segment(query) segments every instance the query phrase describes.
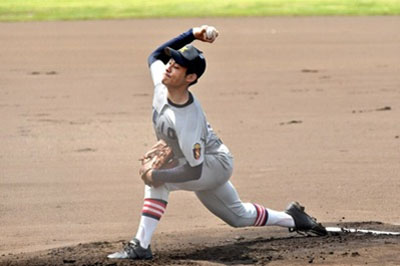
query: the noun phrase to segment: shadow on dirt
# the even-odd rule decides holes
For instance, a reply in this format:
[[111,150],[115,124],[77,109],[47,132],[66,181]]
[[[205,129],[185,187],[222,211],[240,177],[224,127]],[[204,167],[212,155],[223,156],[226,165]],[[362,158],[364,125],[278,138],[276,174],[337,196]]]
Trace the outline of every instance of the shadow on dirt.
[[[217,240],[209,241],[202,240],[194,243],[188,241],[166,244],[162,244],[154,249],[154,259],[146,261],[112,260],[106,258],[107,254],[114,252],[123,246],[124,241],[110,242],[96,242],[67,247],[52,249],[47,251],[14,255],[0,259],[0,265],[214,265],[220,264],[227,265],[264,265],[272,262],[283,265],[294,264],[330,264],[339,262],[343,264],[348,264],[362,262],[367,262],[373,252],[379,254],[383,251],[392,255],[391,259],[396,260],[400,258],[399,252],[400,236],[347,233],[320,237],[293,235],[285,237],[254,237],[245,231],[239,236],[233,237],[232,234],[221,235]],[[366,222],[364,223],[342,224],[342,226],[350,226],[367,229],[400,231],[398,226],[386,225],[379,222]],[[374,265],[373,260],[370,264]]]

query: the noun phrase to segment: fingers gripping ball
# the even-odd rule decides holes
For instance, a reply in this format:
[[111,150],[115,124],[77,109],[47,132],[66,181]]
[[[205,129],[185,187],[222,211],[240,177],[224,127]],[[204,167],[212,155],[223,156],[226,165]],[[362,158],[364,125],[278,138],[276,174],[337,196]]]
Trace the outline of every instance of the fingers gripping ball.
[[191,30],[193,30],[193,34],[195,38],[196,39],[205,42],[212,43],[215,41],[219,34],[218,30],[215,27],[207,25],[203,25],[199,27],[195,27]]
[[156,169],[168,168],[172,168],[177,166],[177,160],[173,158],[174,156],[172,149],[167,144],[164,140],[160,140],[153,146],[151,148],[140,160],[141,162],[141,166],[139,170],[139,174],[144,182],[148,185],[152,186],[156,186],[161,184],[155,184],[151,178],[148,174],[151,170]]
[[217,37],[218,36],[218,32],[215,27],[211,26],[208,26],[206,30],[206,38],[211,41],[214,41]]

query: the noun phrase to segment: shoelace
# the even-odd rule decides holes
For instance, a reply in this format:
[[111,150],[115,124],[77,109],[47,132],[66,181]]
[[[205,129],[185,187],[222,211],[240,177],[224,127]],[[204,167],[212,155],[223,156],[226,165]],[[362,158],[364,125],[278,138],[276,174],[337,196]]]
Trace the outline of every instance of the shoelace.
[[124,251],[128,253],[128,254],[135,253],[134,250],[137,246],[137,243],[133,242],[128,242],[128,243],[124,245]]

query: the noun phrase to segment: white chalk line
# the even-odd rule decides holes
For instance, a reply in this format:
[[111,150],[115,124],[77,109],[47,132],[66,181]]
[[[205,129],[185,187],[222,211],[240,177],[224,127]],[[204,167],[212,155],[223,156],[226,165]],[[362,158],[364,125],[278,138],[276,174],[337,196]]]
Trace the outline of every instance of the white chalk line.
[[351,228],[339,227],[326,227],[326,229],[328,232],[337,233],[362,233],[367,234],[386,235],[399,235],[400,237],[400,232],[381,231],[374,230],[360,229]]

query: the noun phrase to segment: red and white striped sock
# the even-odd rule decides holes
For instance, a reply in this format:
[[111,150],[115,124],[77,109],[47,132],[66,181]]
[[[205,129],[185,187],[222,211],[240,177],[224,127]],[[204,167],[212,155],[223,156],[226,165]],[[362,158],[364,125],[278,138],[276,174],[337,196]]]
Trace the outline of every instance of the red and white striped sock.
[[255,221],[254,226],[268,226],[272,225],[286,227],[293,227],[295,226],[293,218],[285,212],[272,210],[273,209],[268,209],[261,205],[257,204],[253,204],[255,207],[257,212],[257,216]]
[[159,221],[166,210],[167,202],[159,199],[150,199],[146,198],[143,205],[142,214],[138,229],[136,236],[140,243],[143,248],[147,248],[150,244],[152,236],[157,226]]
[[142,216],[146,216],[157,220],[160,220],[165,211],[167,204],[167,202],[159,199],[145,199],[142,211]]
[[264,206],[257,204],[253,204],[256,209],[257,213],[257,216],[255,222],[254,221],[254,226],[264,226],[266,223],[268,219],[269,214],[268,214],[267,210]]

